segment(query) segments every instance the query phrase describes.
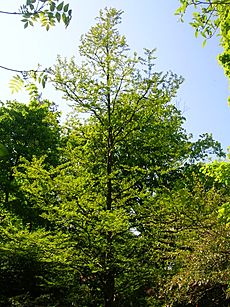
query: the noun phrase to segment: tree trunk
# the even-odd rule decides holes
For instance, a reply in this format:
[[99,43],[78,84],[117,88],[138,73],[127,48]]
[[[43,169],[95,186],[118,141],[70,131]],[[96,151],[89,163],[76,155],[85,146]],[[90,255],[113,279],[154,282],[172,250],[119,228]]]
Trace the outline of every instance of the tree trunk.
[[115,286],[114,273],[112,271],[108,271],[106,275],[106,279],[104,291],[104,307],[112,307],[114,302],[114,284]]
[[[107,184],[106,209],[106,210],[111,211],[112,209],[112,181],[111,177],[113,164],[113,133],[111,123],[111,104],[110,81],[110,60],[108,60],[107,65],[106,84],[107,82],[107,104],[108,126],[107,152],[107,177],[108,175]],[[113,265],[112,235],[112,231],[109,231],[107,237],[107,250],[105,260],[105,266],[104,291],[104,307],[112,307],[114,300],[115,281]],[[106,49],[107,58],[109,58],[110,52],[109,47],[107,44]]]

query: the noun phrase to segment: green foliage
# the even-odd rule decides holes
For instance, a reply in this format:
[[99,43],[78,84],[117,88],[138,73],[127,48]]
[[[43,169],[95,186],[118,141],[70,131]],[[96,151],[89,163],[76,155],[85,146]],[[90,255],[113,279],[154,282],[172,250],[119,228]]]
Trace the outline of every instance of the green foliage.
[[[197,304],[203,306],[228,306],[229,302],[227,291],[229,286],[229,259],[228,255],[229,245],[229,229],[218,220],[218,214],[219,206],[226,201],[226,196],[214,188],[208,189],[199,183],[191,193],[185,191],[186,202],[180,197],[184,210],[179,209],[176,214],[184,214],[186,218],[177,218],[178,221],[184,221],[179,232],[179,241],[177,231],[177,242],[181,241],[183,245],[179,246],[177,255],[172,262],[173,275],[164,286],[162,290],[168,303],[171,299],[171,306],[194,306]],[[178,208],[178,197],[173,205]],[[190,206],[185,208],[186,203]]]
[[220,206],[229,200],[229,193],[219,187],[216,186],[215,180],[210,181],[210,176],[205,177],[201,167],[197,168],[193,167],[191,172],[183,172],[183,177],[178,177],[173,182],[171,187],[162,187],[158,189],[151,204],[154,208],[152,215],[146,214],[142,221],[145,231],[149,233],[149,237],[157,238],[157,248],[162,251],[159,261],[165,260],[165,271],[161,276],[159,283],[159,290],[160,304],[158,301],[158,306],[196,306],[196,304],[203,306],[228,306],[228,296],[226,292],[229,286],[229,259],[228,255],[229,245],[229,227],[227,228],[218,217],[218,213]]
[[[69,275],[71,270],[65,266],[66,255],[65,238],[57,233],[47,231],[48,223],[38,215],[41,213],[31,200],[26,200],[20,187],[20,182],[16,182],[15,175],[20,164],[20,160],[25,158],[30,161],[35,157],[43,157],[47,168],[52,165],[56,165],[59,160],[60,130],[57,112],[54,105],[46,101],[41,103],[33,101],[28,105],[21,104],[14,101],[1,105],[0,112],[0,125],[2,148],[3,155],[0,160],[1,177],[0,182],[0,234],[1,239],[0,250],[0,283],[1,287],[0,296],[0,305],[5,306],[34,306],[42,304],[49,306],[57,305],[57,300],[62,301],[62,306],[69,305],[61,297],[66,290],[66,281],[70,286]],[[63,252],[60,258],[54,251],[58,245]],[[67,275],[61,274],[64,269]]]
[[[204,166],[202,170],[206,177],[209,177],[213,178],[214,182],[218,184],[219,188],[220,189],[224,190],[225,194],[229,195],[230,191],[229,189],[230,185],[230,167],[229,162],[218,162],[216,161],[212,163],[205,166]],[[228,198],[219,208],[219,218],[225,223],[228,228],[230,224],[230,203]]]
[[71,20],[72,15],[72,11],[69,7],[68,2],[67,5],[64,1],[60,2],[59,0],[27,0],[25,4],[21,6],[20,11],[23,17],[22,21],[24,24],[24,28],[27,28],[29,26],[33,26],[35,22],[40,22],[41,26],[45,27],[47,31],[53,26],[55,26],[56,22],[60,23],[62,21],[67,28]]
[[1,103],[0,112],[0,121],[1,141],[8,151],[12,165],[16,164],[22,156],[30,160],[34,154],[36,156],[46,154],[48,160],[55,160],[55,152],[57,149],[59,142],[60,134],[58,120],[59,114],[56,110],[56,106],[47,101],[40,102],[36,101],[32,101],[29,105],[23,104],[13,101],[9,101],[5,104]]
[[16,213],[29,223],[33,217],[35,224],[39,213],[31,210],[29,202],[25,203],[22,196],[15,185],[14,176],[14,170],[18,167],[21,157],[31,161],[34,156],[39,157],[45,154],[45,160],[47,165],[57,165],[59,158],[59,153],[58,148],[60,144],[60,130],[58,122],[58,114],[55,110],[55,106],[46,101],[40,104],[39,102],[34,101],[27,105],[15,102],[8,102],[0,106],[0,125],[1,143],[4,148],[4,156],[1,157],[0,162],[0,195],[1,201],[5,208]]
[[183,17],[189,8],[191,7],[193,11],[192,22],[189,22],[195,30],[195,35],[201,34],[204,38],[204,45],[206,42],[206,40],[210,38],[216,34],[221,36],[220,42],[224,50],[219,57],[219,61],[223,67],[226,75],[229,79],[230,73],[230,44],[229,40],[230,10],[228,1],[224,0],[217,1],[213,0],[206,0],[202,1],[196,0],[180,0],[180,6],[175,13],[180,16],[180,17],[183,22]]
[[203,1],[195,0],[196,1],[190,0],[180,0],[180,7],[176,10],[175,14],[179,16],[183,22],[183,18],[190,6],[194,11],[192,14],[192,22],[189,23],[194,27],[196,37],[199,33],[206,39],[211,37],[215,34],[218,29],[220,25],[219,15],[219,11],[226,9],[228,5],[225,0],[219,1],[213,1],[207,0]]
[[0,144],[0,158],[3,159],[7,157],[8,153],[7,149],[6,148],[3,144]]
[[24,82],[20,75],[15,75],[10,81],[9,85],[11,89],[12,94],[16,92],[16,93],[20,91],[23,87],[24,86]]
[[14,217],[5,214],[0,226],[1,232],[0,257],[1,270],[0,281],[1,288],[0,295],[0,302],[2,306],[56,306],[60,304],[63,306],[69,306],[68,299],[65,295],[67,290],[66,283],[68,284],[68,288],[71,288],[71,283],[76,278],[76,274],[67,266],[69,254],[65,244],[65,237],[55,232],[49,232],[44,229],[39,229],[33,232],[20,221]]
[[9,85],[11,89],[12,94],[23,90],[24,88],[28,93],[31,101],[34,100],[39,100],[39,85],[44,89],[46,85],[48,79],[49,71],[48,69],[42,70],[40,70],[40,65],[38,65],[38,69],[36,70],[25,71],[21,71],[21,75],[17,74],[18,75],[13,76],[9,83]]

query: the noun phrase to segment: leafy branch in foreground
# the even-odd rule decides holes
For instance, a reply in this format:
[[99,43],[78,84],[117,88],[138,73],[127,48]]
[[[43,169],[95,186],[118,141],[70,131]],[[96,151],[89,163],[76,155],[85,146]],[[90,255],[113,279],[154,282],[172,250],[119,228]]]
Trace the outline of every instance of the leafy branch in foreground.
[[[64,2],[65,1],[60,2],[59,0],[27,0],[25,4],[20,7],[19,11],[15,12],[3,11],[0,10],[0,14],[17,15],[22,16],[22,21],[25,29],[29,26],[33,26],[35,22],[39,22],[48,31],[51,26],[55,26],[57,22],[63,22],[67,28],[72,17],[72,11],[69,6],[69,4]],[[37,70],[20,70],[0,65],[0,68],[9,71],[16,73],[10,81],[10,86],[12,93],[19,92],[24,86],[29,92],[31,98],[39,98],[37,87],[34,82],[37,82],[41,84],[44,89],[48,77],[47,73],[48,69],[41,70],[39,64]],[[30,79],[33,82],[29,82]]]
[[195,34],[197,37],[200,33],[204,38],[203,46],[207,40],[215,35],[220,35],[221,39],[220,40],[222,46],[224,50],[222,54],[219,57],[219,61],[223,67],[226,75],[229,79],[230,75],[230,39],[229,35],[230,13],[230,0],[206,0],[202,1],[194,0],[180,0],[180,7],[176,10],[175,14],[179,16],[182,22],[184,16],[187,12],[190,7],[193,11],[192,20],[190,23],[195,30]]
[[19,11],[14,12],[4,11],[0,11],[1,14],[18,15],[22,16],[22,22],[24,22],[24,28],[27,28],[29,26],[33,26],[34,22],[38,22],[44,27],[48,30],[58,22],[60,23],[62,21],[67,28],[71,20],[72,16],[72,11],[69,6],[69,4],[64,2],[65,1],[60,2],[59,0],[27,0],[24,5],[20,6]]
[[9,84],[12,94],[21,91],[24,87],[30,95],[30,99],[35,99],[39,100],[39,96],[40,96],[38,89],[38,85],[41,84],[42,88],[45,88],[48,77],[49,69],[45,69],[41,70],[39,64],[37,70],[29,70],[25,71],[7,68],[2,66],[0,66],[0,68],[2,68],[10,71],[17,72],[17,74],[13,76],[9,83]]

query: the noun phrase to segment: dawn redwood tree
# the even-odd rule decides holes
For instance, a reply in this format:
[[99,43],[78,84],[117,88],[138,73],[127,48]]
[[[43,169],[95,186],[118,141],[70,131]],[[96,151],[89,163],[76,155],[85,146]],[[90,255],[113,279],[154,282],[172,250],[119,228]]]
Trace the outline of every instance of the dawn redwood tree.
[[[109,9],[100,13],[99,22],[81,39],[80,54],[84,59],[82,66],[77,66],[73,59],[69,61],[59,58],[54,74],[53,80],[55,87],[63,92],[66,99],[71,101],[78,112],[86,113],[88,117],[82,131],[79,127],[81,141],[77,148],[79,168],[84,175],[85,179],[81,179],[80,190],[76,189],[76,205],[86,211],[85,225],[93,224],[87,215],[92,210],[94,218],[95,228],[99,231],[92,236],[95,247],[90,249],[89,244],[87,255],[95,262],[99,278],[100,288],[103,294],[104,306],[112,306],[119,298],[116,292],[118,275],[122,262],[124,267],[133,257],[136,241],[142,241],[131,230],[136,224],[135,215],[138,215],[139,207],[146,197],[152,194],[146,192],[144,178],[150,177],[150,172],[156,172],[161,166],[157,160],[151,162],[150,153],[156,151],[156,147],[161,146],[160,152],[165,152],[166,158],[160,161],[173,168],[178,161],[179,151],[183,151],[187,138],[181,127],[182,119],[179,112],[169,103],[183,79],[172,74],[157,73],[153,71],[153,51],[145,50],[145,58],[140,58],[135,54],[130,58],[125,37],[120,35],[117,29],[121,16],[121,12],[114,9]],[[166,129],[161,129],[161,125],[165,125],[172,138],[175,137],[180,142],[169,142],[165,137]],[[159,141],[153,140],[154,132],[153,125],[158,132]],[[118,250],[122,250],[123,261],[119,259]],[[124,243],[130,237],[131,244]],[[100,220],[104,221],[101,226],[97,225]],[[82,188],[86,185],[86,195]],[[132,257],[127,250],[129,245]]]
[[[94,288],[100,288],[105,306],[124,304],[127,297],[135,304],[134,293],[142,292],[143,297],[156,273],[155,243],[147,242],[141,224],[143,213],[148,214],[150,200],[154,197],[155,188],[160,186],[162,177],[182,165],[192,154],[195,150],[182,126],[184,119],[179,111],[170,103],[183,79],[172,73],[159,73],[154,71],[154,51],[146,50],[143,58],[136,54],[130,55],[125,37],[119,34],[117,27],[120,22],[122,12],[115,9],[107,9],[100,12],[97,24],[81,39],[80,54],[83,58],[83,64],[78,66],[73,58],[69,61],[59,58],[53,73],[53,82],[57,90],[62,91],[66,100],[72,103],[74,110],[70,132],[66,132],[68,137],[66,158],[69,164],[57,177],[61,183],[56,184],[60,205],[59,218],[48,215],[52,219],[68,228],[72,227],[74,239],[78,247],[78,258],[83,259],[82,270],[83,280]],[[84,121],[73,118],[81,114],[85,115]],[[201,146],[198,156],[205,150],[205,146]],[[132,276],[128,281],[124,276]],[[146,250],[147,243],[152,247]],[[68,186],[68,195],[64,192]],[[67,213],[63,213],[67,205]],[[135,279],[140,279],[136,285]],[[145,297],[142,304],[146,304]],[[69,217],[64,219],[63,214]]]

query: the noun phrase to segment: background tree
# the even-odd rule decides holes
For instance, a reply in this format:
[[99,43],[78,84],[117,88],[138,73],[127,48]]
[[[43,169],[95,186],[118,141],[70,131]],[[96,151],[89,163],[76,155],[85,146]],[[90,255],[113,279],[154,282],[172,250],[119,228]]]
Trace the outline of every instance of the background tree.
[[[67,292],[65,284],[69,284],[67,289],[71,289],[71,282],[75,272],[72,272],[71,281],[67,282],[70,269],[65,266],[66,256],[64,250],[65,242],[53,231],[54,227],[43,218],[42,219],[38,204],[38,198],[34,204],[30,198],[26,199],[22,189],[20,189],[21,183],[15,179],[15,174],[22,160],[31,161],[36,158],[45,162],[45,170],[57,165],[61,159],[59,152],[61,132],[59,122],[59,115],[54,104],[47,101],[41,102],[34,100],[27,105],[13,101],[1,105],[0,112],[0,121],[1,141],[3,149],[0,161],[1,178],[0,191],[0,234],[1,238],[0,251],[0,282],[1,286],[0,297],[0,305],[5,306],[34,306],[38,305],[47,306],[65,304],[63,293]],[[32,174],[36,177],[41,176],[45,193],[46,171]],[[58,245],[60,257],[56,254]],[[67,273],[63,275],[64,268]]]
[[33,101],[28,105],[16,102],[15,101],[11,102],[10,101],[5,104],[2,103],[0,110],[0,132],[1,136],[0,140],[5,153],[0,160],[0,190],[2,202],[7,210],[12,210],[15,212],[23,214],[27,221],[27,223],[32,223],[32,218],[29,213],[30,209],[29,204],[25,204],[19,194],[14,182],[14,170],[19,164],[21,157],[31,161],[33,157],[40,157],[45,155],[46,165],[57,165],[59,158],[58,148],[60,145],[60,138],[59,115],[54,105],[47,101],[41,103],[37,101]]
[[173,242],[172,252],[168,253],[171,257],[170,270],[172,275],[167,280],[162,288],[162,294],[168,304],[171,300],[171,306],[229,306],[229,257],[228,253],[229,249],[229,228],[225,219],[220,218],[220,210],[229,200],[229,192],[224,186],[219,184],[214,177],[210,177],[204,170],[206,165],[196,173],[193,173],[192,177],[184,178],[182,184],[174,185],[173,189],[163,192],[159,197],[159,202],[163,202],[164,213],[168,216],[167,222],[170,228],[170,232],[165,236],[164,240],[167,238]]

